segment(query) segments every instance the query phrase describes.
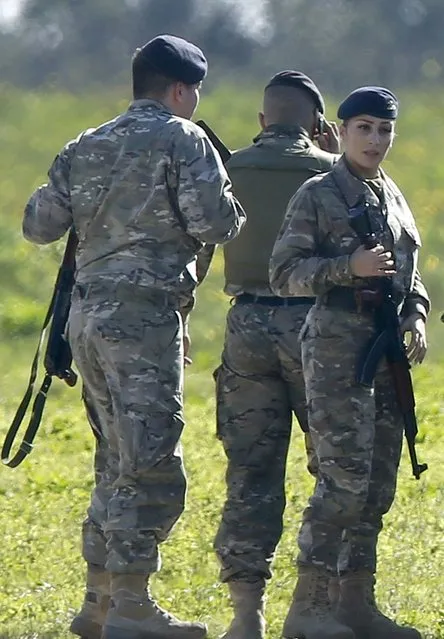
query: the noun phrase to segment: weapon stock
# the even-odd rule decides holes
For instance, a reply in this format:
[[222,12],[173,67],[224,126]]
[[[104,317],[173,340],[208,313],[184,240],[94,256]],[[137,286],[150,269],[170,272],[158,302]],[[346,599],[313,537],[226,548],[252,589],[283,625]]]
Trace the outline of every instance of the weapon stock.
[[413,386],[410,371],[410,364],[400,361],[389,361],[389,365],[394,383],[399,406],[403,417],[405,436],[407,442],[413,473],[416,479],[419,479],[421,474],[426,471],[428,467],[425,463],[422,464],[418,463],[415,446],[415,442],[418,430],[415,412],[415,402]]

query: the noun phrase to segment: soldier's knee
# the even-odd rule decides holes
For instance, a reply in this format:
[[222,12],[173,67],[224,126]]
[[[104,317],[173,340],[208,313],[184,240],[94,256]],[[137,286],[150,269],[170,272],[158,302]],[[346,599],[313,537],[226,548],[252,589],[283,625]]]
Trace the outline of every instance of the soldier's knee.
[[324,522],[332,525],[337,528],[342,529],[351,527],[358,523],[366,502],[365,495],[359,495],[351,493],[344,493],[338,494],[333,491],[326,493],[316,491],[319,493],[313,497],[311,501],[311,519]]

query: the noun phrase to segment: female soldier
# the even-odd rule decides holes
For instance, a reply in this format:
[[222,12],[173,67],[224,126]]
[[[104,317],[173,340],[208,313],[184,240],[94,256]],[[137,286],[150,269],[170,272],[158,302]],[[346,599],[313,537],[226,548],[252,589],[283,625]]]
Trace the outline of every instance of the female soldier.
[[[399,189],[379,167],[393,143],[399,101],[389,90],[378,87],[363,87],[352,92],[338,108],[344,154],[329,173],[309,179],[290,201],[284,223],[275,245],[270,265],[271,286],[281,296],[317,296],[317,301],[309,313],[301,335],[303,361],[311,432],[320,464],[319,478],[304,514],[299,536],[298,580],[291,607],[284,625],[284,637],[303,637],[307,639],[348,639],[352,637],[374,639],[418,639],[421,635],[414,629],[399,626],[379,612],[374,599],[377,537],[382,527],[382,518],[393,502],[402,444],[403,424],[385,358],[379,367],[373,387],[359,386],[355,380],[357,359],[374,333],[374,310],[371,303],[362,303],[364,290],[374,291],[389,278],[400,315],[402,333],[411,333],[407,353],[411,362],[421,363],[426,353],[425,323],[431,305],[417,268],[417,257],[420,240],[413,216]],[[357,212],[365,215],[379,243],[369,250],[364,247],[349,222]],[[339,603],[333,618],[327,594],[328,577],[339,575]]]

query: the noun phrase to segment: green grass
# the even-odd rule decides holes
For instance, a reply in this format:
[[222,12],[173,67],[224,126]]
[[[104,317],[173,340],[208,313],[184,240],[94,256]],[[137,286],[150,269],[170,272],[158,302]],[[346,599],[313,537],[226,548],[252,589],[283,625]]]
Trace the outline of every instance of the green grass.
[[[408,458],[404,452],[396,501],[386,520],[380,543],[378,595],[384,611],[420,628],[425,639],[444,639],[444,436],[442,428],[444,366],[441,362],[444,327],[438,320],[443,291],[444,197],[440,141],[442,137],[442,96],[432,110],[426,96],[406,96],[402,104],[411,105],[399,124],[399,137],[387,168],[405,190],[418,217],[425,244],[421,261],[435,307],[431,324],[431,353],[428,362],[415,372],[420,435],[418,449],[419,460],[428,462],[430,469],[418,483],[412,478]],[[70,389],[55,381],[34,452],[16,471],[0,467],[0,639],[67,639],[67,625],[82,599],[84,567],[80,552],[80,530],[92,485],[93,439],[81,407],[78,388]],[[63,245],[38,249],[22,241],[20,227],[22,208],[31,189],[42,180],[48,164],[63,142],[82,128],[110,117],[127,103],[118,96],[89,97],[26,95],[7,90],[0,106],[2,146],[0,152],[0,280],[2,295],[0,302],[0,442],[25,389],[38,328],[42,320]],[[201,289],[191,323],[194,365],[187,370],[184,451],[189,483],[186,512],[162,549],[163,567],[152,586],[161,603],[179,615],[207,621],[212,639],[220,635],[231,616],[226,588],[220,585],[212,545],[223,500],[225,460],[215,430],[212,370],[217,366],[221,350],[227,301],[221,292],[221,257]],[[302,510],[313,484],[305,469],[302,439],[296,427],[288,463],[285,531],[277,553],[268,600],[268,638],[278,638],[295,580],[296,535]],[[257,94],[234,96],[221,88],[216,96],[205,97],[200,114],[213,124],[231,147],[245,145],[256,130],[255,117]]]

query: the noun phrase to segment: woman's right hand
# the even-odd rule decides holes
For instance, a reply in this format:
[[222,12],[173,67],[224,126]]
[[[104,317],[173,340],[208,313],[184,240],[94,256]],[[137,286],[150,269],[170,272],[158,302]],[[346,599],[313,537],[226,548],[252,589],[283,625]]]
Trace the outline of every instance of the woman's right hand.
[[395,274],[396,271],[392,253],[386,250],[382,245],[378,244],[377,246],[371,249],[367,249],[363,246],[358,247],[350,257],[350,267],[354,276],[362,278],[389,276]]

